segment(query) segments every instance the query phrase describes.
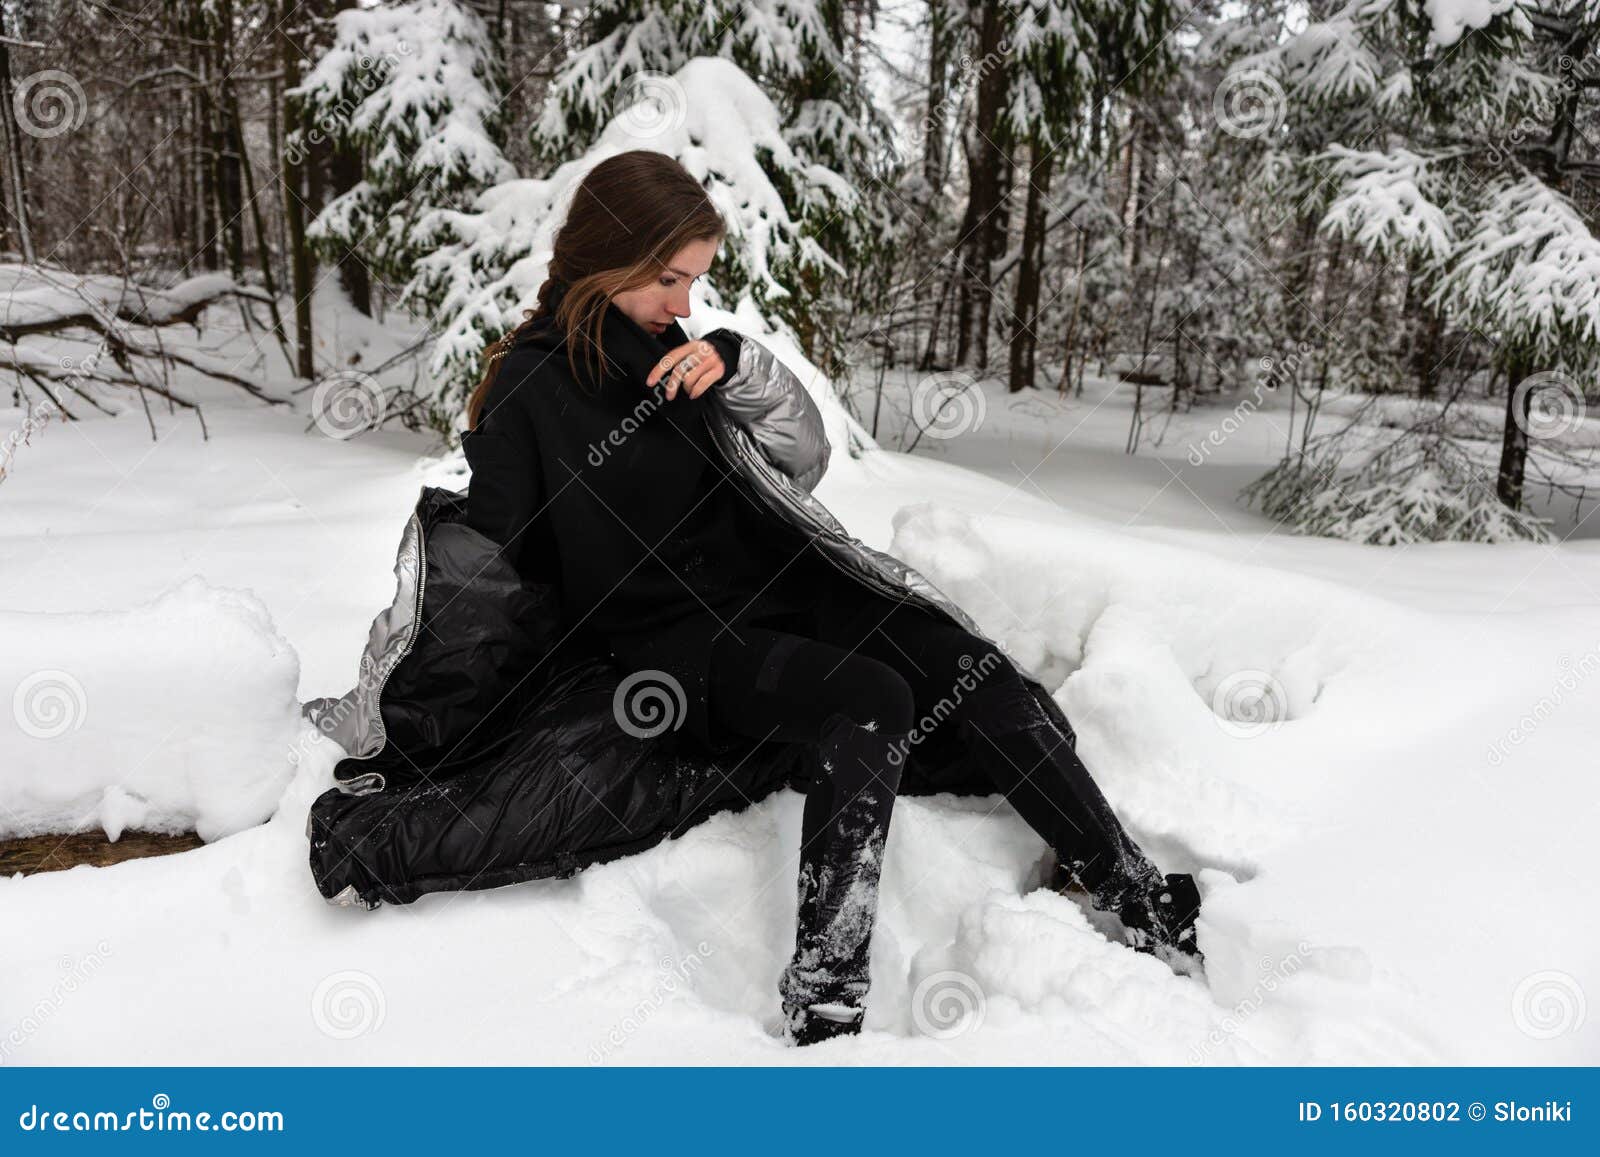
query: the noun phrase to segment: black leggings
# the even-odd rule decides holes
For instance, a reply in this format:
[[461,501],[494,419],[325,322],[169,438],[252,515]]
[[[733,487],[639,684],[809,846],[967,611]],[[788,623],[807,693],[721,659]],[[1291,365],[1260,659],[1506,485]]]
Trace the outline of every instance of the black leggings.
[[913,604],[834,582],[815,590],[816,602],[804,611],[776,613],[724,631],[713,646],[708,709],[722,727],[748,737],[786,742],[815,742],[824,723],[837,712],[872,730],[903,733],[912,727],[918,711],[951,696],[961,674],[975,669],[1015,680],[1015,674],[992,646],[961,629],[934,617]]
[[822,760],[809,785],[803,817],[796,954],[779,985],[787,1003],[860,1005],[867,984],[867,945],[875,912],[882,847],[903,769],[916,765],[924,781],[932,769],[953,769],[960,782],[931,784],[931,790],[1001,792],[1098,902],[1160,878],[1155,868],[1124,830],[1068,740],[1050,723],[1028,685],[993,644],[920,607],[837,579],[812,588],[808,607],[755,617],[720,634],[713,645],[707,708],[719,725],[750,738],[821,745]]
[[[958,679],[976,670],[999,681],[1021,682],[993,646],[915,606],[835,582],[814,588],[811,607],[761,616],[721,634],[713,645],[707,708],[720,726],[752,738],[809,744],[815,753],[802,817],[795,952],[778,986],[787,1008],[829,1009],[857,1018],[863,1011],[869,976],[869,942],[875,920],[883,851],[916,717],[941,699],[959,698]],[[929,744],[956,742],[954,720],[949,727],[930,728]]]

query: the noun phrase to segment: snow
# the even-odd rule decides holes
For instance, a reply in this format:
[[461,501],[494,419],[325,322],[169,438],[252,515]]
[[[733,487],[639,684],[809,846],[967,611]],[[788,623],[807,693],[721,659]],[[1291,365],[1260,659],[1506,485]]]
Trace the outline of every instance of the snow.
[[[1520,7],[1525,7],[1524,0],[1425,0],[1424,9],[1431,23],[1430,41],[1442,47],[1454,45],[1466,32],[1485,28],[1495,17],[1509,13],[1520,15],[1515,11]],[[1527,24],[1524,15],[1521,23]]]
[[182,582],[157,599],[126,611],[0,613],[0,628],[8,644],[0,656],[0,686],[13,689],[4,763],[0,765],[0,838],[101,828],[114,839],[127,827],[170,833],[194,831],[209,842],[270,819],[289,780],[306,730],[296,696],[299,658],[273,627],[266,606],[247,592],[217,589],[196,576]]
[[1335,144],[1323,154],[1330,163],[1330,175],[1338,179],[1339,192],[1326,211],[1319,226],[1325,232],[1350,236],[1365,252],[1385,254],[1413,252],[1421,258],[1442,261],[1450,255],[1454,238],[1448,215],[1421,191],[1426,182],[1427,160],[1402,148],[1389,154],[1352,150]]
[[0,285],[26,276],[25,288],[10,289],[0,304],[0,329],[23,329],[60,323],[63,319],[98,315],[105,318],[129,311],[156,323],[170,321],[201,300],[240,290],[227,274],[209,273],[192,276],[167,289],[144,286],[109,275],[82,277],[63,273],[52,276],[13,266],[0,270]]
[[1561,358],[1564,344],[1590,347],[1600,343],[1600,243],[1566,199],[1533,177],[1493,184],[1473,234],[1464,240],[1447,281],[1436,297],[1449,293],[1482,325],[1511,335],[1546,359]]
[[[1083,757],[1162,868],[1200,873],[1205,975],[1184,977],[1107,939],[1104,919],[1036,886],[1044,845],[998,797],[901,799],[889,832],[865,1034],[802,1051],[780,1047],[776,982],[792,952],[801,796],[787,790],[643,853],[559,879],[363,911],[324,904],[306,868],[305,808],[332,781],[329,744],[297,748],[291,700],[341,694],[352,683],[370,617],[391,598],[393,551],[420,482],[463,483],[423,439],[389,428],[343,440],[218,384],[180,375],[180,387],[206,399],[208,441],[191,414],[156,412],[153,442],[139,412],[51,424],[27,446],[0,487],[6,692],[37,670],[71,671],[86,691],[80,725],[50,741],[0,730],[6,802],[116,826],[146,814],[195,815],[215,842],[175,856],[0,881],[1,945],[0,1063],[722,1063],[1596,1063],[1600,1022],[1580,1014],[1600,975],[1588,864],[1600,811],[1593,722],[1600,700],[1600,561],[1591,521],[1562,545],[1377,547],[1287,536],[1232,499],[1295,431],[1272,399],[1208,444],[1227,407],[1157,419],[1139,457],[1119,453],[1131,405],[1128,389],[1091,377],[1083,398],[1013,397],[985,382],[980,422],[961,437],[925,440],[914,457],[879,449],[826,398],[836,455],[817,494],[861,539],[907,558],[1041,673],[1078,729]],[[346,314],[328,297],[318,302],[333,359],[378,364],[410,334]],[[208,341],[218,342],[232,308],[208,311]],[[915,383],[891,375],[890,415]],[[27,420],[19,405],[0,414],[0,431]],[[153,752],[132,782],[117,771]],[[57,998],[64,967],[82,980]],[[287,394],[280,362],[262,371]]]

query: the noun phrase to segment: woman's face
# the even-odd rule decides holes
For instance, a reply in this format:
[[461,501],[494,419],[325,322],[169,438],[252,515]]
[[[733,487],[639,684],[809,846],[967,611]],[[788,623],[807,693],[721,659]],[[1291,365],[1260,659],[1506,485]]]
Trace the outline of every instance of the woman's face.
[[713,262],[717,248],[717,239],[704,239],[689,242],[668,260],[656,280],[642,287],[617,293],[610,299],[624,314],[652,334],[659,334],[677,318],[687,317],[690,312],[690,288],[694,281],[705,274]]

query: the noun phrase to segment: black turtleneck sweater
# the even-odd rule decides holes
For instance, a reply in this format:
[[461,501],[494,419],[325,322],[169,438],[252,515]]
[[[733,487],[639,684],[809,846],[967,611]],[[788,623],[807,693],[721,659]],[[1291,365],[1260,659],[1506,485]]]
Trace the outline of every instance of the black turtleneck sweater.
[[[659,387],[647,387],[643,380],[661,354],[689,340],[675,323],[657,338],[611,306],[602,331],[609,372],[594,383],[580,357],[577,378],[569,367],[564,337],[550,323],[532,327],[504,358],[475,428],[463,442],[473,470],[467,522],[501,543],[526,578],[559,584],[565,618],[599,634],[628,667],[661,666],[678,676],[690,698],[703,693],[710,644],[722,625],[765,612],[804,605],[805,543],[775,527],[775,520],[757,509],[714,445],[704,417],[712,395],[666,397]],[[731,374],[737,366],[740,336],[720,329],[705,338],[717,347]],[[691,730],[707,737],[702,709],[690,712]]]

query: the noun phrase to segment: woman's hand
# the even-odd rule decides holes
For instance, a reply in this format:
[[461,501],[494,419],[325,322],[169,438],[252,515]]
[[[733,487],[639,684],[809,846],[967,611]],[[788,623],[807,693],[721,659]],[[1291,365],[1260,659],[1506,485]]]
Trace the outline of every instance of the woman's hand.
[[690,398],[697,398],[725,375],[727,367],[713,344],[703,340],[696,340],[677,347],[663,356],[647,376],[646,385],[652,387],[663,385],[669,400],[675,397],[680,389],[686,390]]

